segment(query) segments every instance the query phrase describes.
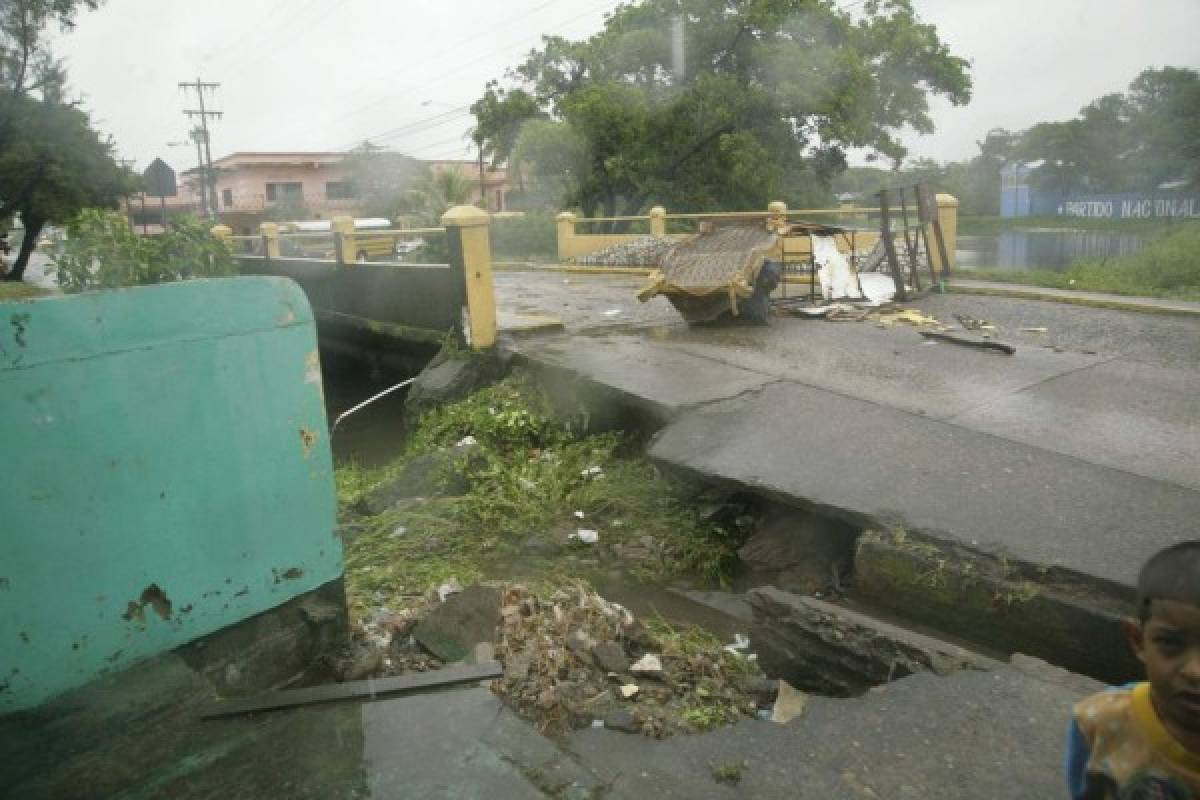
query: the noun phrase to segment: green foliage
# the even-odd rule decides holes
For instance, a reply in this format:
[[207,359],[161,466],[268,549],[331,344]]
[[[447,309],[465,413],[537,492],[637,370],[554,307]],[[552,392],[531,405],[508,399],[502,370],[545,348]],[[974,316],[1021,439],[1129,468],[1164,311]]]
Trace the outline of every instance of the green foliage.
[[1031,175],[1035,184],[1045,189],[1065,193],[1075,191],[1105,192],[1151,190],[1163,182],[1182,179],[1194,185],[1200,184],[1200,73],[1194,70],[1168,67],[1144,70],[1123,94],[1110,94],[1093,101],[1070,120],[1039,123],[1021,134],[1015,155],[1025,161],[1045,160]]
[[424,174],[422,165],[414,159],[364,142],[349,152],[341,164],[348,170],[348,178],[356,193],[364,216],[371,217],[380,217],[392,220],[413,210],[414,202],[412,193]]
[[543,261],[555,261],[557,253],[557,239],[555,215],[546,211],[528,212],[523,217],[494,217],[489,233],[494,257],[498,260]]
[[612,553],[615,546],[649,537],[657,542],[660,550],[641,568],[640,577],[658,580],[677,575],[698,576],[713,584],[725,579],[741,542],[699,519],[694,487],[665,478],[638,453],[634,442],[618,433],[580,434],[580,420],[557,417],[542,392],[519,373],[458,402],[432,409],[417,424],[403,459],[385,467],[365,470],[353,465],[339,466],[336,472],[340,504],[347,511],[373,486],[400,471],[410,459],[450,447],[471,435],[476,441],[464,468],[470,488],[465,495],[411,502],[369,521],[368,530],[355,536],[346,546],[351,595],[361,601],[379,591],[401,606],[405,597],[423,594],[434,581],[454,575],[463,581],[487,574],[491,565],[506,564],[511,578],[511,559],[517,558],[528,573],[536,563],[524,554],[530,542],[539,542],[553,550],[568,547],[567,535],[582,526],[602,531],[599,545],[572,545],[595,553]]
[[51,294],[50,291],[27,284],[19,282],[0,282],[0,302],[31,299],[32,298]]
[[1041,270],[971,270],[970,277],[1058,288],[1107,292],[1116,294],[1200,300],[1200,223],[1175,223],[1172,231],[1131,256],[1110,260],[1085,260],[1074,263],[1064,272]]
[[[858,147],[894,160],[905,154],[897,134],[903,129],[932,130],[926,97],[939,93],[957,105],[967,102],[971,90],[966,61],[950,54],[931,25],[920,23],[909,0],[870,1],[852,13],[827,0],[765,0],[727,4],[716,0],[650,0],[620,5],[607,20],[604,31],[582,42],[550,37],[508,76],[519,85],[505,92],[492,83],[472,109],[477,117],[476,140],[497,157],[508,155],[523,179],[561,181],[566,205],[581,207],[586,215],[634,215],[656,202],[681,211],[764,207],[770,199],[783,199],[794,205],[812,196],[809,182],[828,187],[828,179],[845,167],[845,150]],[[683,52],[675,53],[671,32],[678,19],[683,27]]]
[[90,209],[82,212],[70,223],[62,251],[51,259],[60,285],[67,292],[167,282],[199,277],[235,275],[234,265],[226,246],[211,234],[205,223],[190,217],[179,217],[171,221],[167,232],[157,237],[139,236],[132,232],[124,215],[113,212]]

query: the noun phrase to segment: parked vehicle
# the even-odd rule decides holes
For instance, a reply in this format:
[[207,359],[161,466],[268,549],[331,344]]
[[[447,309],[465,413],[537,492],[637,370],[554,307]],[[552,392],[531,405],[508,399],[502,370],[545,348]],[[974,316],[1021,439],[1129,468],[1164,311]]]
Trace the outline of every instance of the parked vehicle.
[[[293,239],[284,238],[282,248],[285,255],[313,258],[335,258],[335,251],[332,222],[328,220],[309,220],[285,223],[281,228],[281,233],[328,234],[328,238],[319,236]],[[384,218],[361,218],[354,220],[355,233],[353,259],[359,262],[390,259],[396,253],[397,237],[393,234],[370,235],[370,231],[392,229],[392,223]]]

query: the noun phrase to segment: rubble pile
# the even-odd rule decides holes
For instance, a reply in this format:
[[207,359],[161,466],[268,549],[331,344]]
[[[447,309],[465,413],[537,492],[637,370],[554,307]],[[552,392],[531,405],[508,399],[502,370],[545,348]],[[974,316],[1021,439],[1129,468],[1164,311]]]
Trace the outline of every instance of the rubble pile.
[[505,588],[501,610],[501,636],[495,654],[505,667],[504,676],[493,684],[493,690],[520,714],[537,723],[544,733],[558,734],[573,728],[596,726],[662,738],[677,732],[702,730],[757,714],[760,699],[768,703],[774,683],[761,678],[753,657],[716,646],[700,647],[656,635],[621,605],[607,601],[583,585],[558,591],[545,602],[520,585]]
[[590,266],[635,266],[658,267],[677,242],[673,239],[663,236],[650,235],[617,245],[574,259],[576,264]]

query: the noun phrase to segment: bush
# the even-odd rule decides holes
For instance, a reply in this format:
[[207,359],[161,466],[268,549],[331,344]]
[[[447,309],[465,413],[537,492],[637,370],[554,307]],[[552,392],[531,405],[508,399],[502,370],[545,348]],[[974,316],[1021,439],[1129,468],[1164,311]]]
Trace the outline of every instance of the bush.
[[503,217],[494,220],[490,229],[493,257],[497,260],[540,261],[554,261],[557,257],[557,237],[555,215],[548,211],[527,212],[523,217]]
[[168,232],[156,237],[140,236],[131,231],[125,217],[117,212],[100,210],[84,210],[71,222],[61,252],[51,259],[60,286],[66,292],[160,283],[200,277],[229,276],[237,272],[227,247],[210,232],[206,223],[191,217],[180,217],[170,221]]

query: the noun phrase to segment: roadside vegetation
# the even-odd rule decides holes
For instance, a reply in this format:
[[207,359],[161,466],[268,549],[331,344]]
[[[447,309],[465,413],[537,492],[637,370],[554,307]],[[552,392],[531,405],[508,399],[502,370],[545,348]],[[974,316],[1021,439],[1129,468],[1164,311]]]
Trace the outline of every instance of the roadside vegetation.
[[66,292],[160,283],[202,277],[229,276],[237,272],[227,247],[212,235],[206,223],[191,216],[181,216],[170,221],[167,232],[154,237],[140,236],[132,231],[126,218],[118,212],[89,209],[81,212],[70,224],[61,252],[51,258],[59,284]]
[[1063,272],[1047,270],[1000,270],[976,269],[963,274],[973,278],[1056,288],[1106,292],[1116,294],[1192,300],[1200,300],[1200,222],[1174,223],[1170,231],[1135,254],[1117,259],[1077,261]]
[[[398,609],[420,603],[431,588],[453,577],[463,584],[493,576],[527,581],[530,585],[548,587],[618,568],[636,578],[657,580],[686,575],[714,584],[728,577],[741,541],[736,532],[701,518],[697,489],[662,474],[641,455],[635,442],[625,435],[584,433],[583,420],[555,414],[546,398],[524,374],[517,373],[463,400],[429,411],[416,425],[403,456],[388,466],[367,470],[352,464],[338,467],[336,476],[346,542],[346,583],[352,611],[358,617],[378,605]],[[451,451],[457,444],[463,458],[445,461],[439,480],[444,488],[437,496],[404,498],[375,515],[364,514],[364,504],[373,491],[401,477],[419,458]],[[591,542],[583,531],[594,531],[599,541]]]
[[29,284],[18,282],[14,282],[0,281],[0,302],[7,301],[29,299],[35,297],[47,295],[53,293],[48,290],[37,287]]

